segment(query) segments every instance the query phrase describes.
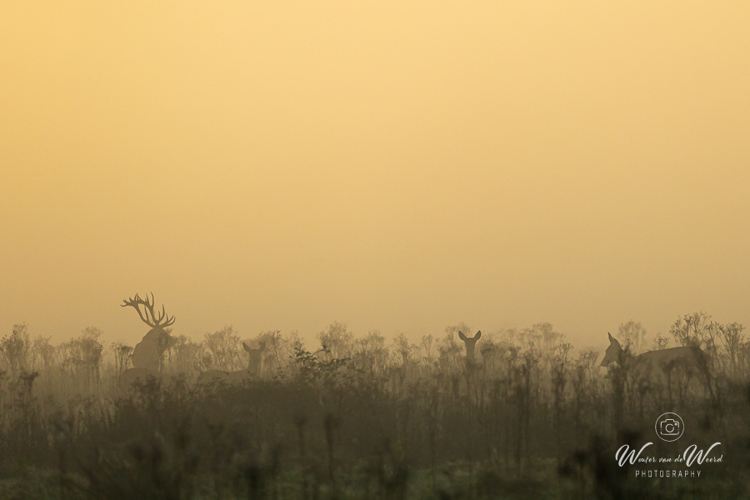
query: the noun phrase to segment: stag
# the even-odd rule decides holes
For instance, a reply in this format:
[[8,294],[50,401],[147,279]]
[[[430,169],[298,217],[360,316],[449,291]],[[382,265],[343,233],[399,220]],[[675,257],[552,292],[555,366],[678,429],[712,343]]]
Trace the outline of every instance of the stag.
[[466,353],[466,357],[468,361],[473,363],[475,360],[475,347],[477,342],[481,337],[481,331],[479,331],[475,334],[473,338],[469,338],[464,334],[460,331],[458,333],[459,338],[465,343]]
[[150,375],[158,376],[161,366],[161,362],[165,351],[177,341],[164,329],[175,323],[175,317],[167,315],[163,304],[160,312],[155,311],[153,292],[150,297],[142,298],[137,294],[133,297],[123,301],[122,307],[133,307],[137,312],[141,320],[147,325],[151,327],[149,331],[135,347],[131,356],[133,368],[122,373],[120,377],[120,387],[128,387],[138,379],[143,379]]
[[259,377],[262,369],[263,354],[266,348],[265,342],[259,342],[259,348],[252,349],[244,341],[242,344],[244,349],[249,355],[248,369],[237,371],[210,370],[201,373],[198,378],[198,385],[205,385],[213,383],[224,383],[229,384],[240,383],[244,381]]

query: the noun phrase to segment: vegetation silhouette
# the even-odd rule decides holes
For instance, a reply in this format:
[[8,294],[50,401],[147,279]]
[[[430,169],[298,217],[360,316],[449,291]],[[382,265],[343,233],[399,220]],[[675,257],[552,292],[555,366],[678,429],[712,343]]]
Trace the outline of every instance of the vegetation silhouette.
[[[674,367],[668,380],[655,376],[647,386],[635,382],[627,360],[631,346],[626,343],[616,361],[602,368],[598,351],[577,350],[550,324],[482,333],[469,340],[466,325],[448,326],[443,336],[426,335],[416,344],[402,335],[389,342],[376,331],[359,338],[338,322],[318,334],[318,344],[309,350],[296,332],[267,331],[243,340],[231,326],[208,334],[199,342],[166,332],[174,318],[156,312],[153,296],[128,300],[152,329],[134,350],[117,343],[103,350],[99,330],[90,327],[79,337],[54,346],[45,338],[32,339],[25,324],[0,339],[0,435],[5,451],[0,457],[0,498],[326,499],[593,498],[749,498],[750,434],[746,425],[750,402],[750,344],[739,324],[718,325],[702,312],[686,334],[684,317],[668,332],[677,344],[699,341],[707,361],[713,395],[689,388],[696,374]],[[701,479],[642,480],[634,476],[637,465],[617,465],[614,452],[625,443],[634,448],[654,439],[654,420],[664,411],[675,411],[684,419],[690,441],[704,448],[719,440],[725,463],[703,465]],[[137,377],[125,392],[119,389],[123,373],[138,369],[155,376]],[[232,383],[198,383],[211,369],[235,378]],[[662,441],[653,447],[661,456],[674,455],[683,448]],[[649,337],[631,324],[627,328],[643,345]],[[648,466],[661,471],[675,466],[656,463]],[[658,334],[653,344],[666,347]],[[660,357],[646,352],[645,360]]]

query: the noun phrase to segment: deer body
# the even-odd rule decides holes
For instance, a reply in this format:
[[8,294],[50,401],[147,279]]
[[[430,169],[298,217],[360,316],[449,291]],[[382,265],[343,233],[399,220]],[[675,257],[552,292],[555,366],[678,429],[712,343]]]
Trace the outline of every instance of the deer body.
[[705,384],[708,384],[709,377],[708,366],[708,357],[701,349],[695,346],[685,346],[647,352],[636,356],[632,356],[626,352],[615,338],[608,334],[610,342],[600,366],[604,367],[616,362],[632,376],[632,380],[639,384],[648,384],[654,382],[664,385],[668,384],[678,372],[690,379],[695,375]]
[[261,342],[259,348],[253,349],[243,342],[243,349],[249,353],[249,361],[247,370],[233,371],[209,370],[201,373],[198,378],[198,385],[205,385],[215,383],[224,383],[230,385],[240,383],[244,381],[259,377],[261,373],[263,352],[265,351],[265,343]]
[[132,361],[134,368],[140,368],[148,370],[158,371],[163,354],[168,348],[174,345],[175,339],[170,336],[164,329],[155,327],[145,335],[141,341],[135,347],[132,354]]

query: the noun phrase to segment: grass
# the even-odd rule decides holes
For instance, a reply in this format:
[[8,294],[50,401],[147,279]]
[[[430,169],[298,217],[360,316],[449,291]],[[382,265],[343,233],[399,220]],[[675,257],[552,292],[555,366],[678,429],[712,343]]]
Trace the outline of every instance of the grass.
[[[17,369],[25,364],[17,359],[12,365],[18,371],[0,375],[0,498],[141,499],[490,499],[749,498],[750,436],[746,423],[750,408],[750,386],[743,358],[733,358],[731,377],[718,370],[714,373],[714,398],[699,392],[652,386],[648,390],[631,383],[628,372],[615,367],[606,372],[595,369],[596,357],[586,352],[571,360],[569,343],[516,342],[485,335],[481,364],[466,364],[459,346],[448,337],[440,342],[424,342],[435,354],[419,357],[419,347],[397,343],[390,352],[373,334],[358,344],[352,337],[338,351],[352,356],[315,355],[274,334],[264,378],[237,385],[196,386],[186,356],[179,355],[180,376],[155,378],[125,394],[115,390],[117,373],[110,364],[80,371],[75,363],[53,363],[38,375]],[[614,460],[615,450],[625,442],[638,446],[654,439],[653,422],[663,411],[677,411],[689,427],[688,439],[702,446],[721,440],[726,462],[705,467],[701,479],[635,479],[632,467],[619,468]],[[675,453],[676,447],[658,443],[658,453]],[[14,353],[26,344],[16,335]],[[202,360],[200,350],[192,345],[189,350]],[[328,332],[327,341],[345,338]]]

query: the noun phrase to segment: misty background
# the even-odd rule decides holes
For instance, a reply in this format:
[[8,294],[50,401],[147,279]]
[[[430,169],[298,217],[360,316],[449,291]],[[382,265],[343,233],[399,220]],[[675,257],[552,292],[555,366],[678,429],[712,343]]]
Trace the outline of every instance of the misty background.
[[463,321],[484,331],[548,321],[577,344],[606,347],[606,332],[633,318],[651,333],[666,332],[678,316],[704,309],[720,322],[748,324],[750,143],[750,5],[739,1],[704,4],[634,2],[619,6],[588,2],[390,2],[279,4],[228,2],[31,3],[10,1],[0,4],[0,287],[0,336],[25,321],[31,333],[62,341],[93,325],[104,330],[103,340],[137,343],[145,329],[133,312],[118,308],[124,298],[151,290],[176,320],[173,332],[197,338],[230,324],[245,338],[264,330],[297,330],[307,339],[337,320],[359,335],[371,330],[417,338]]

